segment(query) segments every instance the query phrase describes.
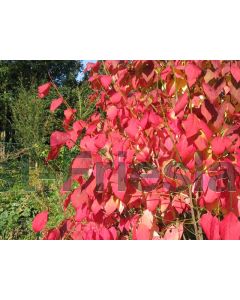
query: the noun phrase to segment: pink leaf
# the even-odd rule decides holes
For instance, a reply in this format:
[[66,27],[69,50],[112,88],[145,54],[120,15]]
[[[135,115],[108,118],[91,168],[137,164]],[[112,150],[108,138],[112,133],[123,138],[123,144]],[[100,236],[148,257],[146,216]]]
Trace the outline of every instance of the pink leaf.
[[105,227],[103,227],[101,228],[99,233],[101,238],[104,240],[111,240],[111,236],[112,238],[111,232]]
[[107,139],[105,134],[98,134],[96,137],[95,141],[95,145],[98,149],[102,149],[106,144],[107,143]]
[[187,93],[185,93],[180,97],[179,98],[175,106],[174,111],[176,115],[180,113],[182,111],[183,111],[188,102],[188,97]]
[[212,140],[211,144],[213,153],[217,155],[222,154],[224,152],[225,148],[224,141],[223,143],[223,138],[221,137],[216,137]]
[[54,131],[56,132],[53,132],[50,138],[50,146],[52,147],[61,146],[65,144],[69,137],[67,133],[58,131]]
[[65,129],[68,129],[68,127],[70,123],[74,118],[76,111],[76,109],[68,108],[65,111],[64,109],[64,114],[65,118],[63,124]]
[[180,240],[182,236],[183,232],[183,223],[178,224],[180,225],[171,225],[166,231],[164,235],[164,240]]
[[122,98],[121,94],[119,93],[114,93],[110,98],[111,102],[114,104],[116,104],[120,102]]
[[199,132],[199,120],[195,114],[189,114],[187,118],[187,119],[182,122],[182,125],[186,133],[186,137],[188,138],[193,136]]
[[220,231],[221,239],[224,240],[239,240],[240,238],[240,223],[237,217],[236,216],[233,212],[229,212],[220,223]]
[[156,194],[152,193],[148,193],[146,201],[146,205],[148,210],[152,212],[154,212],[159,204],[160,204],[160,199],[159,195],[155,193]]
[[150,234],[151,232],[149,228],[144,224],[140,224],[137,229],[136,232],[136,236],[137,240],[149,240],[150,238]]
[[195,139],[194,143],[198,149],[198,150],[202,151],[204,150],[208,147],[208,143],[207,139],[203,137],[200,135],[199,135],[197,139]]
[[112,121],[116,119],[114,118],[116,118],[118,113],[118,108],[117,110],[116,106],[109,106],[107,109],[107,115],[108,119]]
[[78,179],[83,175],[88,173],[89,170],[92,166],[92,159],[88,152],[82,152],[73,160],[71,168],[72,177],[77,180]]
[[49,83],[46,83],[38,87],[38,96],[39,98],[43,98],[48,95],[49,92],[52,84],[50,83],[52,82],[47,82]]
[[185,67],[186,76],[187,74],[187,79],[189,87],[190,87],[195,83],[197,79],[200,75],[202,71],[201,70],[199,67],[194,64],[190,63]]
[[116,227],[112,227],[108,229],[110,230],[109,231],[111,235],[113,240],[117,240],[117,232],[115,228]]
[[100,78],[101,83],[106,90],[108,90],[108,89],[111,84],[112,80],[111,76],[106,75],[102,75]]
[[76,209],[77,209],[82,206],[82,205],[88,201],[88,195],[85,190],[81,191],[81,187],[77,187],[79,188],[76,188],[73,192],[71,196],[72,206]]
[[56,131],[52,133],[50,139],[50,145],[51,149],[48,155],[48,160],[52,160],[56,158],[58,158],[57,157],[62,146],[66,144],[66,143],[69,139],[69,135],[67,133],[58,131]]
[[231,73],[235,80],[238,82],[240,81],[240,70],[239,66],[235,63],[234,63],[232,64],[231,65]]
[[128,128],[127,126],[125,130],[126,132],[130,137],[134,139],[138,137],[140,127],[138,126],[140,125],[138,120],[134,119],[131,119],[128,123]]
[[216,137],[212,140],[211,144],[213,153],[217,155],[218,155],[222,154],[225,150],[226,149],[230,146],[231,143],[229,139],[225,137]]
[[214,215],[213,217],[209,211],[207,214],[202,215],[201,219],[200,220],[200,224],[204,232],[209,240],[218,240],[220,239],[219,230],[219,220]]
[[[148,121],[154,125],[158,126],[162,121],[162,118],[157,114],[153,111],[152,110],[149,114]],[[139,125],[140,127],[140,124]]]
[[136,231],[136,238],[139,240],[147,240],[152,239],[153,220],[153,215],[149,210],[145,210],[143,214],[140,219],[140,223]]
[[203,81],[202,87],[203,85],[203,89],[206,95],[212,104],[213,104],[218,97],[225,85],[225,83],[223,80],[222,84],[219,85],[216,89],[208,84],[204,82]]
[[45,239],[50,240],[58,240],[60,237],[60,233],[59,229],[54,229],[50,231]]
[[113,195],[106,203],[104,209],[105,207],[106,215],[110,215],[111,214],[117,209],[119,205],[119,201],[114,199]]
[[50,107],[50,111],[53,112],[63,103],[63,98],[59,98],[57,99],[53,99]]
[[96,215],[100,210],[101,212],[102,207],[100,205],[97,200],[94,200],[91,207],[92,212]]
[[185,135],[182,135],[179,141],[176,146],[179,153],[183,161],[183,162],[187,162],[191,159],[193,154],[196,150],[195,146],[193,144],[189,144]]
[[32,223],[32,227],[33,231],[37,233],[38,232],[42,231],[46,225],[48,218],[48,211],[44,211],[36,215]]

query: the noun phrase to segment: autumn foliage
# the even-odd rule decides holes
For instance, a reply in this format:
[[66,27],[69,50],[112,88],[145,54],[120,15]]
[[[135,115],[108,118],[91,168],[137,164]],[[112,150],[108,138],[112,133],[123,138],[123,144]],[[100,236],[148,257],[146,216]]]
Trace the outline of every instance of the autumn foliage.
[[[88,64],[86,71],[90,72],[89,79],[93,92],[89,99],[96,104],[96,112],[86,121],[76,119],[76,109],[69,106],[59,93],[50,108],[53,113],[59,106],[65,105],[63,130],[52,133],[50,141],[51,148],[47,160],[56,159],[62,147],[71,148],[78,144],[80,154],[71,162],[69,180],[62,186],[63,208],[66,211],[73,207],[74,213],[55,228],[46,228],[48,212],[43,212],[36,216],[33,222],[34,232],[43,231],[43,239],[154,239],[158,240],[179,239],[240,239],[240,137],[240,63],[236,61],[100,61],[94,64]],[[48,93],[50,88],[56,88],[55,84],[49,82],[39,87],[39,97],[44,98]]]

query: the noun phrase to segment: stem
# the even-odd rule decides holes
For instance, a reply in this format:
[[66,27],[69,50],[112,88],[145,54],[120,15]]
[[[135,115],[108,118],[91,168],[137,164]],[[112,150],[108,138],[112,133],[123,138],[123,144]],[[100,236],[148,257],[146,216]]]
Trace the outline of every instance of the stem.
[[198,228],[195,216],[194,207],[192,195],[192,187],[190,184],[189,189],[190,205],[191,212],[193,223],[196,239],[198,240],[200,239],[199,235]]
[[78,93],[79,105],[80,119],[82,119],[82,101],[79,89],[77,89]]
[[69,108],[71,108],[67,101],[66,101],[60,92],[53,80],[50,74],[50,72],[48,72],[49,77],[52,84],[57,93],[58,93],[59,97],[63,99],[64,104]]

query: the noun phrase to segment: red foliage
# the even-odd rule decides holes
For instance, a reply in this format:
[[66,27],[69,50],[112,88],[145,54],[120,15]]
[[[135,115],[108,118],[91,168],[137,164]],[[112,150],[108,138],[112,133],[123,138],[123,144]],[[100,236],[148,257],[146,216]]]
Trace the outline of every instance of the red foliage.
[[61,98],[53,99],[50,107],[50,111],[53,112],[63,103],[63,98],[59,97]]
[[43,98],[47,96],[49,92],[52,85],[49,81],[48,83],[46,83],[38,87],[38,96],[39,98]]
[[[61,223],[58,227],[45,232],[44,239],[178,239],[204,238],[201,228],[208,239],[240,239],[240,223],[238,219],[240,212],[240,83],[240,71],[239,62],[229,61],[106,61],[88,65],[86,70],[90,72],[90,80],[93,92],[89,99],[96,102],[97,111],[85,122],[75,119],[76,110],[68,107],[64,113],[63,132],[53,132],[50,142],[51,149],[47,159],[55,159],[63,146],[70,148],[77,144],[79,148],[79,156],[74,159],[71,166],[71,175],[68,182],[76,182],[78,187],[65,192],[64,209],[73,206],[76,214]],[[45,96],[50,88],[49,84],[39,87],[40,97]],[[56,109],[63,102],[54,100],[52,110]],[[84,137],[78,141],[85,131]]]
[[32,227],[35,232],[39,232],[43,230],[46,225],[48,217],[48,211],[44,211],[36,215],[32,223]]

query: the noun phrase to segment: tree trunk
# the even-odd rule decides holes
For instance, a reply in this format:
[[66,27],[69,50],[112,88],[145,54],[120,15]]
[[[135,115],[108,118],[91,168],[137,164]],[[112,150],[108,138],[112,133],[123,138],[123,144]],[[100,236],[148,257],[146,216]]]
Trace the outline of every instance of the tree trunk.
[[1,131],[0,134],[0,158],[3,159],[5,158],[5,141],[6,133],[5,131]]

